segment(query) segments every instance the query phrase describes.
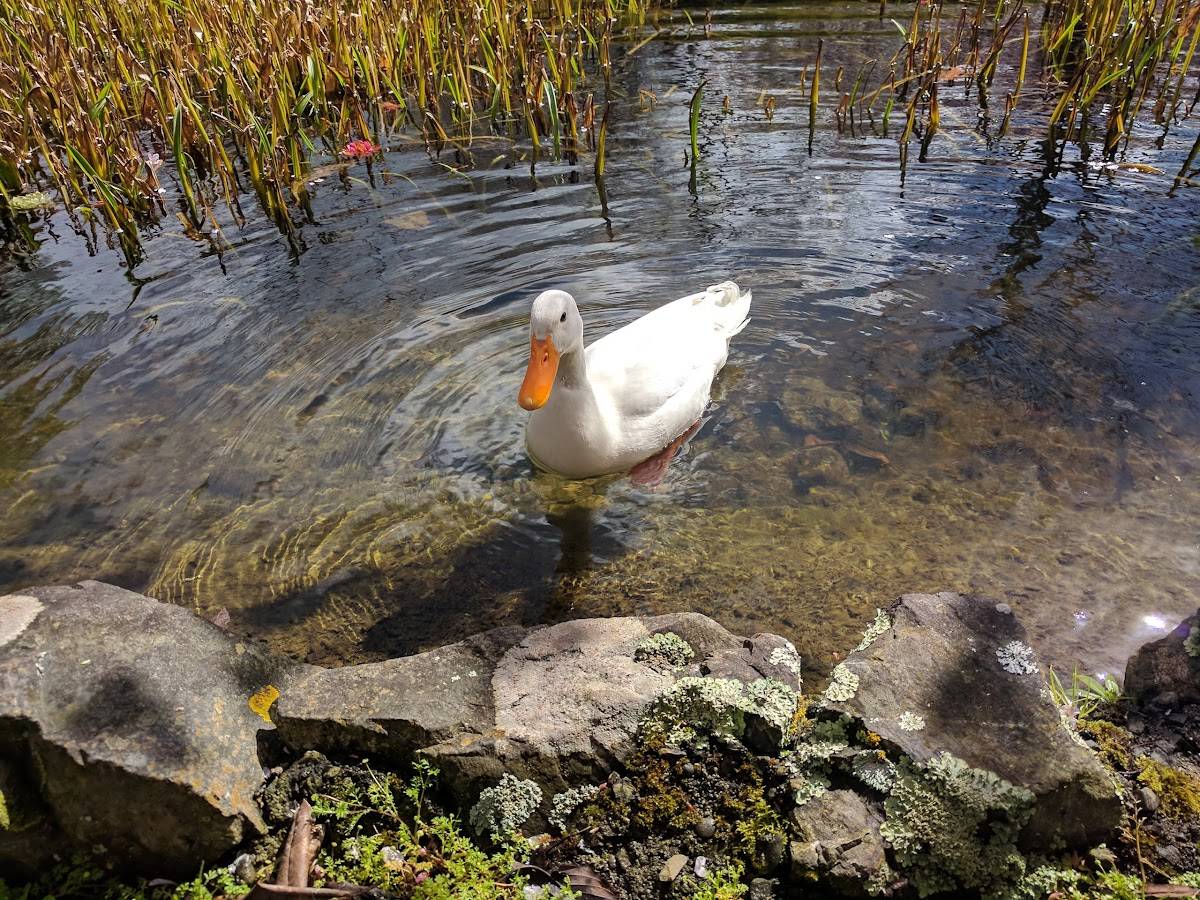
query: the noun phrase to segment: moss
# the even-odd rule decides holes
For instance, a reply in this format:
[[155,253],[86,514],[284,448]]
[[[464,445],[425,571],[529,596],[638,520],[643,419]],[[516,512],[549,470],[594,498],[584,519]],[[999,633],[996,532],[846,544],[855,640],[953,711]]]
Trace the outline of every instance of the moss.
[[908,763],[903,767],[885,803],[885,819],[880,832],[892,846],[898,863],[922,897],[941,891],[966,890],[988,895],[1003,892],[1024,875],[1025,863],[1016,846],[1016,837],[1032,812],[1033,795],[985,770],[975,769],[947,753],[940,754],[923,766]]
[[1169,818],[1180,819],[1200,817],[1200,779],[1185,771],[1163,764],[1145,756],[1138,756],[1134,762],[1138,769],[1137,781],[1157,793],[1161,803],[1161,813]]
[[1079,719],[1076,723],[1076,727],[1080,733],[1089,735],[1097,744],[1097,752],[1100,759],[1109,769],[1116,771],[1126,771],[1132,768],[1131,748],[1133,739],[1130,733],[1116,725],[1103,720]]
[[859,684],[859,677],[842,664],[837,664],[830,674],[830,681],[823,695],[823,702],[843,702],[851,700],[856,694]]
[[647,764],[638,783],[638,802],[630,809],[629,820],[633,825],[650,833],[674,830],[682,831],[692,828],[699,820],[701,816],[686,793],[676,784],[671,764],[667,759],[657,758]]
[[532,781],[519,779],[509,773],[505,773],[497,784],[482,791],[477,802],[470,811],[470,821],[477,834],[489,835],[498,840],[506,838],[518,830],[540,806],[543,796],[541,789]]
[[735,900],[745,895],[748,889],[742,882],[744,868],[739,862],[714,870],[704,881],[693,896],[693,900]]
[[655,669],[676,669],[684,666],[695,656],[694,651],[686,641],[673,632],[664,632],[648,636],[637,645],[634,655],[635,660],[646,663]]
[[0,791],[0,830],[8,831],[11,827],[11,822],[6,799],[3,791]]

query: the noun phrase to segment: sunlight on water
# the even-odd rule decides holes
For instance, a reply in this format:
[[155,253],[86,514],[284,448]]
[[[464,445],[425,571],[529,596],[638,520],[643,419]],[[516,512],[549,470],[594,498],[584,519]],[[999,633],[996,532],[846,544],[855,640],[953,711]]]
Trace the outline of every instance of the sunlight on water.
[[[128,276],[112,251],[91,258],[60,216],[38,226],[39,252],[0,259],[0,589],[95,576],[210,614],[227,607],[236,630],[313,661],[337,663],[409,652],[495,625],[697,608],[742,633],[773,629],[795,640],[811,670],[824,672],[855,639],[876,608],[905,590],[965,590],[1005,599],[1055,665],[1120,672],[1128,652],[1195,609],[1200,591],[1200,256],[1195,189],[1167,198],[1168,177],[1100,166],[1070,147],[1060,165],[1047,163],[1036,126],[1020,122],[995,146],[977,133],[977,109],[948,99],[928,163],[911,166],[901,185],[894,139],[821,131],[807,156],[807,101],[795,85],[823,27],[831,67],[893,46],[891,25],[832,6],[717,11],[713,36],[655,40],[623,63],[610,138],[606,210],[585,166],[513,164],[503,149],[477,147],[473,166],[453,175],[408,140],[369,181],[362,167],[313,185],[316,223],[305,227],[297,258],[268,223],[253,220],[220,258],[165,226]],[[753,322],[737,340],[704,425],[654,491],[615,478],[570,485],[533,471],[522,450],[523,412],[516,406],[531,298],[550,285],[575,293],[592,337],[630,321],[656,304],[731,276],[754,289]],[[688,191],[686,101],[701,77],[709,79],[695,196]],[[1157,131],[1132,142],[1129,155],[1175,172],[1195,134],[1171,135],[1156,149]],[[778,99],[770,124],[756,104],[767,89]],[[639,88],[660,98],[639,112]]]

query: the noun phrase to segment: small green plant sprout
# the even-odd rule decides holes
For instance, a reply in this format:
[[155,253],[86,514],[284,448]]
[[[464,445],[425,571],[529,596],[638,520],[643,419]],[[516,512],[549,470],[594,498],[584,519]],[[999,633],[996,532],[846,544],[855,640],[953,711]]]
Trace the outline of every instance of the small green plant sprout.
[[713,870],[701,884],[693,896],[693,900],[735,900],[744,896],[749,889],[742,881],[745,867],[740,863],[734,863]]
[[691,155],[690,156],[690,164],[694,169],[699,155],[698,140],[698,133],[703,93],[707,81],[702,80],[694,92],[689,105],[689,126]]
[[1048,670],[1047,685],[1054,703],[1069,718],[1089,718],[1100,706],[1118,702],[1122,697],[1121,688],[1113,677],[1106,673],[1101,673],[1096,677],[1082,673],[1077,668],[1073,671],[1070,685],[1064,685],[1056,672],[1052,668]]

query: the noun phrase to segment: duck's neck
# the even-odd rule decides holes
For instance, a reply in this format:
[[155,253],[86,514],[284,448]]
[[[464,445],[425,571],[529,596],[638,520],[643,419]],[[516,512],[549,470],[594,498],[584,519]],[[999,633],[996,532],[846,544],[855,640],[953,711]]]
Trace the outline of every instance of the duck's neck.
[[566,388],[570,390],[578,390],[588,387],[585,356],[582,346],[560,356],[556,380],[556,386]]

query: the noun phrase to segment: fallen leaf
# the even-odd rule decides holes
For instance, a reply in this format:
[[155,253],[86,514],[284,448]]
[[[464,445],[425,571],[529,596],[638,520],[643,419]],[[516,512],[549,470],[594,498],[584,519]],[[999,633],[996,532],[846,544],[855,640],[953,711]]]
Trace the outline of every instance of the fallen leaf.
[[556,874],[565,875],[569,881],[573,890],[577,891],[587,900],[618,900],[617,895],[605,885],[593,868],[586,866],[574,866],[559,870]]
[[276,875],[276,884],[282,886],[308,888],[311,869],[324,837],[324,830],[322,826],[313,822],[311,806],[307,800],[303,800],[296,811],[284,845]]
[[1148,896],[1181,897],[1194,897],[1200,894],[1200,889],[1183,885],[1153,885],[1147,884],[1144,888],[1144,893]]
[[858,456],[878,461],[883,465],[890,465],[890,460],[884,453],[858,444],[849,443],[844,446],[846,450]]
[[266,722],[271,723],[269,711],[274,702],[280,697],[280,691],[272,685],[268,685],[252,695],[248,701],[249,708]]
[[829,440],[823,439],[811,434],[805,435],[804,444],[804,448],[812,448],[832,445],[834,442]]
[[320,900],[320,898],[345,898],[362,897],[375,894],[371,888],[360,886],[349,886],[318,888],[267,884],[260,881],[246,897],[246,900]]
[[1165,174],[1164,170],[1148,164],[1132,162],[1124,162],[1116,164],[1118,169],[1133,171],[1145,174],[1156,174],[1160,175]]

